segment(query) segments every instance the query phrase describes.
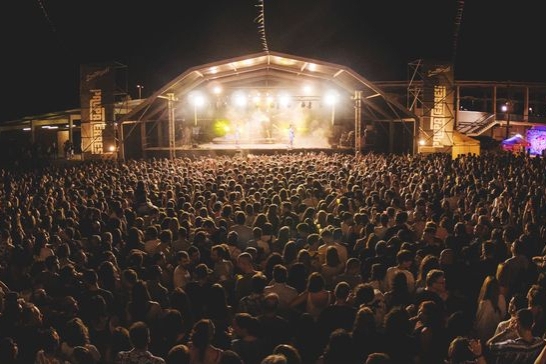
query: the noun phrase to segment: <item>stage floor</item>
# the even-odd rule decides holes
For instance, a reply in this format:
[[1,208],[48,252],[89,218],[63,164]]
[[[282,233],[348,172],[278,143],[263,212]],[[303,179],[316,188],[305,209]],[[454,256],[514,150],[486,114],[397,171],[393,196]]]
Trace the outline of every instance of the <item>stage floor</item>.
[[[314,147],[298,145],[296,144],[292,147],[283,143],[241,143],[237,144],[233,143],[205,143],[175,147],[175,154],[177,157],[193,155],[197,156],[208,155],[265,154],[291,153],[312,152],[339,153],[352,153],[355,149],[347,147],[339,147],[335,146],[323,147],[318,146]],[[148,156],[169,157],[169,148],[159,147],[145,149]]]
[[223,150],[252,149],[281,150],[302,149],[302,146],[295,145],[291,147],[292,146],[286,144],[280,143],[218,143],[207,143],[196,145],[200,149]]

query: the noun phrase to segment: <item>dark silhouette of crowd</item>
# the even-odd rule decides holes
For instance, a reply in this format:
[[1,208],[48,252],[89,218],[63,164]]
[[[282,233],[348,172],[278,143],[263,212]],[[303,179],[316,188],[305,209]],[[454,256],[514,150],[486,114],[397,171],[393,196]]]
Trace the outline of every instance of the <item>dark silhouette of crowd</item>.
[[213,156],[121,161],[66,161],[37,166],[0,169],[0,364],[215,363],[263,364],[484,363],[546,363],[546,158],[511,153],[453,156],[441,153],[425,155],[346,154],[317,152],[258,155]]

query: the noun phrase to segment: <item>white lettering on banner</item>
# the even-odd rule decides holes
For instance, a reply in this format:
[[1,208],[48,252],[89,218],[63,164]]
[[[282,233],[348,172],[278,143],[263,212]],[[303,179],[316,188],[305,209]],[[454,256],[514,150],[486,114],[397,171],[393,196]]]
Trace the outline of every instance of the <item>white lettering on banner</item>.
[[445,135],[445,101],[447,90],[445,86],[438,86],[434,86],[434,106],[432,110],[431,121],[431,128],[433,132],[433,136],[432,140],[433,144],[433,147],[443,147],[442,141]]
[[92,135],[91,150],[92,154],[103,154],[103,141],[102,134],[105,127],[105,110],[102,106],[102,92],[99,88],[94,90],[90,90],[91,96],[89,103],[90,117],[92,128]]

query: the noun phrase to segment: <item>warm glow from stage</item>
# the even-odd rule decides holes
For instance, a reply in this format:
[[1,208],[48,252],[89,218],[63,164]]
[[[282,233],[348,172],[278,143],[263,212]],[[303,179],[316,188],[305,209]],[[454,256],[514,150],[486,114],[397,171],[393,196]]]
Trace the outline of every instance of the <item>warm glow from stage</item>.
[[195,107],[200,107],[204,106],[205,102],[205,98],[204,95],[198,92],[194,92],[190,94],[190,99]]
[[309,71],[315,72],[317,69],[317,65],[312,63],[308,64],[308,67],[307,67]]
[[312,95],[314,91],[312,86],[308,84],[302,86],[302,91],[304,95],[308,96]]
[[[226,88],[218,83],[210,83],[206,88],[187,95],[194,115],[194,126],[199,128],[196,135],[203,135],[206,141],[210,140],[213,144],[250,145],[255,144],[278,145],[290,148],[328,148],[339,142],[339,134],[344,130],[335,124],[336,112],[341,96],[336,89],[321,90],[310,82],[300,86],[291,85],[285,89],[277,86],[269,88]],[[293,134],[293,144],[289,143]],[[345,95],[349,101],[351,96]]]
[[237,92],[233,94],[233,99],[235,106],[241,107],[245,107],[247,103],[247,96],[242,92]]
[[339,98],[339,94],[336,92],[338,91],[330,90],[325,94],[324,99],[325,103],[330,106],[336,105],[335,104],[338,102]]

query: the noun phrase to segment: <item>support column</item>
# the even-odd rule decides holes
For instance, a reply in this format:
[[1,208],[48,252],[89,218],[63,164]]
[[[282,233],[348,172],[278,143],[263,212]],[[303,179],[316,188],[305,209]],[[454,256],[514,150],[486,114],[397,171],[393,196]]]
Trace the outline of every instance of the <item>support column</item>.
[[524,90],[524,102],[523,117],[523,121],[528,122],[529,120],[529,87],[525,87]]
[[492,112],[494,115],[494,119],[497,120],[497,105],[496,107],[497,101],[497,86],[493,86],[492,104]]
[[123,123],[119,123],[118,126],[118,159],[122,161],[125,161],[124,135],[123,130]]
[[418,117],[414,119],[414,127],[413,134],[414,132],[413,139],[413,155],[414,155],[418,154],[419,150],[420,128],[421,130],[420,123],[420,117]]
[[175,98],[174,93],[167,93],[168,101],[168,119],[169,125],[168,123],[169,149],[169,156],[172,161],[176,157],[175,142],[175,121],[174,104]]
[[148,148],[146,136],[146,122],[142,121],[139,121],[141,132],[141,147],[142,151],[143,159],[146,159],[147,157],[147,148]]
[[33,145],[35,142],[35,136],[36,130],[35,132],[36,126],[34,120],[30,120],[31,136],[31,144]]
[[362,96],[362,91],[358,90],[355,90],[354,100],[355,104],[354,106],[355,110],[355,146],[354,144],[355,152],[355,156],[359,156],[362,151],[362,122],[361,118]]
[[455,101],[456,105],[454,115],[454,125],[453,129],[456,130],[457,130],[458,124],[458,113],[460,109],[460,86],[456,86],[456,99]]

